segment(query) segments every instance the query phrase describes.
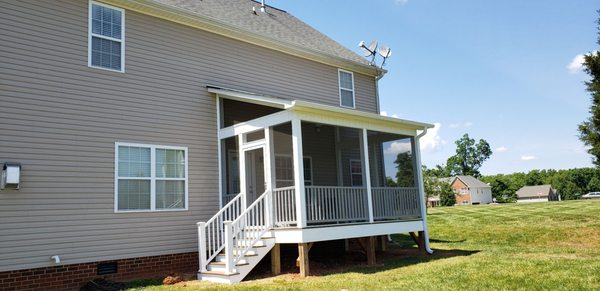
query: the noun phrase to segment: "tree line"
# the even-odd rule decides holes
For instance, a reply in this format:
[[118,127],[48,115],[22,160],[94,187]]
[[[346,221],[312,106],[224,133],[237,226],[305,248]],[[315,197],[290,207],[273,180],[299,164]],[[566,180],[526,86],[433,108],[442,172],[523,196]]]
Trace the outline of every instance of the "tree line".
[[509,174],[501,174],[484,176],[479,179],[492,187],[492,196],[499,202],[513,202],[517,200],[516,191],[524,186],[532,186],[549,184],[557,191],[562,200],[569,200],[578,199],[584,194],[595,191],[600,191],[600,169],[596,168],[575,168],[577,169],[554,170],[555,169],[543,170],[532,170],[526,173],[521,172]]

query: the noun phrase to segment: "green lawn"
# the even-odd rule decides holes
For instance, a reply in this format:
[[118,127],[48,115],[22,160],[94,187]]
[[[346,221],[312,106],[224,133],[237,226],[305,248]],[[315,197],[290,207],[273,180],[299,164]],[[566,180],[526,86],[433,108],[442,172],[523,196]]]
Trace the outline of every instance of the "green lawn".
[[[297,275],[286,274],[275,277],[246,282],[235,286],[227,286],[195,281],[186,282],[186,286],[161,286],[152,281],[140,282],[130,285],[132,290],[170,290],[229,289],[234,288],[254,290],[273,289],[308,290],[324,289],[329,290],[378,290],[382,289],[405,290],[516,290],[535,290],[550,289],[573,290],[600,290],[600,201],[568,201],[566,202],[450,207],[430,209],[428,216],[432,248],[437,252],[431,256],[423,256],[410,252],[396,256],[388,254],[388,259],[381,265],[374,267],[358,266],[345,268],[340,272],[300,279]],[[413,248],[405,236],[399,235],[394,237],[408,248]]]

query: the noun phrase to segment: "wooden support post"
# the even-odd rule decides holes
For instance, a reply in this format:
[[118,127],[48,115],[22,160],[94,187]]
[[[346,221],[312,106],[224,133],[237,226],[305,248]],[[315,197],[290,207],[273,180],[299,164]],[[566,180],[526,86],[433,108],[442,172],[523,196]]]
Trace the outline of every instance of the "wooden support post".
[[[308,247],[306,248],[308,248],[307,252],[309,252],[312,247],[314,243],[315,242],[310,242],[312,243],[308,243]],[[296,260],[296,267],[299,267],[300,265],[300,254]]]
[[383,235],[381,236],[379,236],[380,242],[380,248],[382,252],[386,252],[387,246],[387,236]]
[[271,251],[271,270],[273,275],[279,275],[281,272],[281,261],[280,248],[280,244],[275,244]]
[[298,244],[300,275],[302,277],[307,277],[309,274],[309,244],[307,243],[300,243]]
[[344,246],[345,252],[349,252],[350,250],[350,240],[348,239],[344,239]]
[[376,249],[375,251],[376,245],[376,238],[375,236],[371,236],[366,239],[366,248],[367,260],[367,264],[371,266],[376,264]]
[[418,234],[418,242],[419,250],[421,253],[425,253],[425,247],[424,242],[425,244],[424,235],[424,231],[419,231]]
[[420,252],[424,252],[424,232],[419,230],[418,235],[416,233],[412,232],[409,233],[414,242],[416,243],[418,247]]

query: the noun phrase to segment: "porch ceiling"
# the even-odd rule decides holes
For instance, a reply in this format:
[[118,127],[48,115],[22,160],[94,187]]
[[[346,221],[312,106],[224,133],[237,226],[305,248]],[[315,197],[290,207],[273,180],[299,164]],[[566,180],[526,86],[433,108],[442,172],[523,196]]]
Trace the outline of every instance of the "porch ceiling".
[[207,85],[208,92],[213,93],[218,97],[279,108],[294,114],[298,118],[305,121],[335,125],[340,125],[361,128],[373,129],[377,130],[381,129],[386,132],[409,131],[423,130],[427,128],[434,128],[432,124],[407,120],[384,116],[378,114],[333,106],[298,100],[292,100],[283,98],[275,97],[237,90]]

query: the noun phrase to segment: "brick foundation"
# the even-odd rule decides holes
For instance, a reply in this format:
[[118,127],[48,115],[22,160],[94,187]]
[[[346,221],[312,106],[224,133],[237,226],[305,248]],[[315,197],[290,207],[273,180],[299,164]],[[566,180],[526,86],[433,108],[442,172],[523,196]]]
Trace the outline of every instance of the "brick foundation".
[[141,257],[129,259],[106,261],[107,262],[117,262],[118,268],[118,272],[114,274],[102,275],[97,275],[97,264],[101,262],[75,264],[31,269],[0,272],[0,290],[6,291],[13,290],[77,290],[87,282],[92,279],[97,278],[103,278],[115,281],[128,281],[139,279],[155,278],[165,276],[172,273],[195,273],[198,269],[198,252],[194,253],[188,253],[146,257]]

